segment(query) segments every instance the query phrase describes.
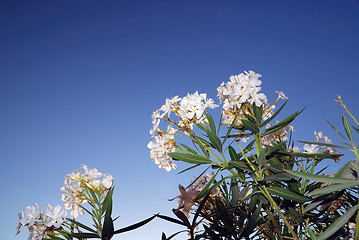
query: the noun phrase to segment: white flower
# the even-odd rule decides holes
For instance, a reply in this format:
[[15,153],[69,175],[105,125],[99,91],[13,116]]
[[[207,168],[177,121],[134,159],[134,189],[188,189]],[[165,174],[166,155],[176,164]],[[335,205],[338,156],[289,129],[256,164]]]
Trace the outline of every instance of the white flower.
[[24,221],[21,219],[24,219],[24,213],[25,212],[21,211],[18,213],[19,221],[16,227],[16,234],[14,235],[18,235],[21,231],[21,229],[24,225],[20,222]]
[[180,101],[178,110],[176,110],[176,114],[180,117],[182,121],[187,122],[193,121],[193,123],[200,123],[204,118],[204,114],[203,116],[204,111],[208,108],[213,108],[217,107],[212,99],[207,99],[207,95],[204,93],[199,95],[197,91],[193,94],[189,94]]
[[301,151],[301,149],[299,147],[295,146],[290,146],[289,148],[288,146],[288,151],[291,152],[297,152],[297,153]]
[[276,91],[274,92],[278,94],[278,98],[283,99],[288,99],[288,98],[285,94],[284,92],[280,91]]
[[316,142],[317,141],[324,139],[323,137],[323,133],[322,132],[318,132],[314,131],[314,134],[316,138]]
[[102,181],[101,179],[101,184],[104,188],[109,189],[111,188],[113,184],[113,180],[114,180],[112,176],[107,174],[104,174],[103,177]]
[[41,224],[37,225],[33,225],[30,227],[29,228],[29,235],[28,240],[42,240],[47,238],[47,227],[44,225]]
[[149,142],[147,146],[150,150],[150,156],[151,160],[155,162],[158,166],[159,168],[163,168],[169,171],[172,169],[176,169],[176,165],[174,163],[173,159],[167,154],[170,153],[175,152],[176,149],[173,135],[169,134],[163,134],[160,136],[155,136],[152,141]]
[[39,211],[37,202],[31,206],[26,207],[25,212],[26,217],[25,218],[22,214],[22,219],[21,217],[20,222],[24,227],[27,223],[29,227],[33,225],[34,225],[35,221],[39,219],[41,214],[41,211]]
[[303,149],[304,149],[306,153],[310,154],[314,154],[319,152],[319,150],[318,145],[312,144],[304,144]]
[[49,227],[53,226],[56,227],[60,227],[63,222],[64,222],[64,218],[66,217],[67,213],[65,210],[61,210],[61,206],[59,205],[58,205],[54,207],[49,204],[48,204],[46,208],[45,217],[45,225]]
[[95,169],[88,169],[87,165],[81,165],[82,168],[85,172],[85,176],[89,178],[90,179],[96,179],[102,176],[102,173],[98,172],[98,170],[94,168]]

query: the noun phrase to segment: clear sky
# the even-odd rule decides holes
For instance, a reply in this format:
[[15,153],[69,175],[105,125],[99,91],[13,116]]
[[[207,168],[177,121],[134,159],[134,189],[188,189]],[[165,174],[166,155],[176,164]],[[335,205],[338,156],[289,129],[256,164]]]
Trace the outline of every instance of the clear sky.
[[[313,130],[321,131],[335,142],[341,141],[326,123],[325,118],[339,126],[342,109],[333,101],[339,93],[354,113],[359,116],[358,100],[359,40],[359,0],[272,0],[176,1],[172,0],[160,1],[119,0],[115,1],[73,0],[22,1],[12,0],[0,2],[0,150],[1,216],[0,220],[1,240],[27,240],[26,228],[21,235],[14,237],[18,211],[36,202],[44,209],[47,203],[54,205],[62,204],[60,188],[63,184],[64,176],[84,164],[115,177],[114,211],[121,216],[115,228],[122,227],[148,217],[155,213],[169,214],[176,203],[166,200],[178,195],[178,184],[186,185],[192,179],[194,172],[178,176],[178,170],[169,172],[158,168],[149,158],[149,151],[146,146],[150,140],[151,112],[160,107],[166,98],[198,91],[216,99],[216,88],[231,75],[250,70],[263,74],[262,91],[271,99],[275,98],[274,90],[283,90],[290,99],[283,116],[308,106],[293,124],[296,130],[294,138],[298,140],[314,140]],[[113,239],[160,239],[161,232],[173,233],[175,226],[158,219],[139,230]],[[332,172],[341,166],[328,161]],[[179,169],[184,169],[187,165],[179,163]],[[351,160],[349,155],[344,161]]]

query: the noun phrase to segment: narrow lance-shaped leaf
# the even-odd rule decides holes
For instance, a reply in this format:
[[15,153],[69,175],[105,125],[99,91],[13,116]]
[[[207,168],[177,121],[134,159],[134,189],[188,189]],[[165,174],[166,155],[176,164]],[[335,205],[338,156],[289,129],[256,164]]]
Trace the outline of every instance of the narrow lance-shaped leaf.
[[188,225],[177,219],[170,217],[162,215],[158,215],[156,216],[167,221],[171,221],[170,222],[185,226],[187,227]]
[[206,131],[206,132],[210,141],[214,148],[220,152],[222,152],[222,146],[220,138],[216,135],[216,133],[209,130]]
[[238,161],[239,158],[238,155],[235,150],[232,146],[229,146],[228,149],[230,157],[232,161]]
[[207,164],[212,162],[211,160],[203,156],[199,155],[195,155],[184,153],[178,153],[174,152],[176,153],[169,153],[170,156],[175,159],[185,162],[193,164]]
[[244,127],[249,130],[253,133],[258,133],[259,131],[259,129],[255,124],[248,120],[244,119],[241,120]]
[[359,186],[359,181],[353,181],[350,183],[345,183],[333,184],[326,187],[321,188],[313,191],[307,194],[310,196],[321,195],[322,195],[335,192],[335,191],[339,191],[345,189],[354,187]]
[[331,177],[318,175],[309,173],[301,172],[290,170],[284,170],[284,171],[297,177],[310,180],[319,182],[334,183],[359,183],[356,181],[352,181],[354,180],[344,178],[336,177]]
[[342,118],[343,125],[347,135],[350,141],[352,142],[353,138],[352,132],[351,131],[350,126],[347,119],[345,115],[343,115]]
[[302,110],[298,112],[298,111],[294,113],[285,119],[279,122],[273,126],[270,127],[263,131],[262,135],[264,136],[277,131],[280,129],[281,129],[291,123],[304,109]]
[[323,143],[319,142],[303,141],[297,141],[299,142],[309,144],[313,144],[322,146],[333,147],[341,149],[351,150],[349,148],[338,145],[332,144]]
[[67,218],[66,218],[67,220],[84,229],[93,233],[96,233],[97,234],[96,230],[92,229],[89,227],[73,219]]
[[129,226],[124,228],[119,229],[115,231],[114,230],[114,234],[117,234],[133,230],[138,228],[146,224],[154,219],[157,215],[155,215],[153,216],[148,218],[135,224]]
[[96,234],[92,233],[72,233],[71,235],[75,238],[79,239],[88,238],[100,238],[100,236]]
[[293,200],[299,202],[304,202],[311,201],[312,199],[301,195],[299,194],[286,189],[278,187],[268,187],[267,190],[271,193],[279,197],[281,197],[288,200]]
[[216,133],[216,127],[214,121],[212,117],[208,112],[206,115],[206,117],[209,123],[211,131],[214,133]]
[[348,210],[333,223],[316,239],[321,240],[326,240],[342,227],[344,224],[348,223],[348,221],[358,210],[358,205],[356,205],[354,206]]
[[270,117],[261,124],[260,127],[263,127],[275,118],[281,111],[284,107],[286,105],[287,101],[285,102],[284,102],[280,108]]
[[111,216],[112,214],[112,196],[114,188],[111,188],[108,193],[104,201],[104,203],[103,205],[105,209],[105,213],[103,226],[102,231],[102,240],[107,240],[111,239],[114,234],[114,226],[113,221]]
[[197,154],[197,152],[188,146],[182,143],[180,145],[185,148],[188,152],[193,154]]

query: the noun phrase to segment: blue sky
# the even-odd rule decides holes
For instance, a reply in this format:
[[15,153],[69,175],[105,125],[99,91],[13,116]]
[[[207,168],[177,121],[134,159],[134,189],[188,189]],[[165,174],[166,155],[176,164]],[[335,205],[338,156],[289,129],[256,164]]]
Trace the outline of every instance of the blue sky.
[[[194,172],[178,176],[178,171],[167,172],[158,168],[149,158],[149,152],[146,146],[150,140],[151,112],[160,107],[166,98],[198,91],[216,99],[216,87],[231,76],[249,69],[262,74],[262,91],[272,100],[275,96],[274,91],[281,90],[287,94],[289,101],[283,116],[308,106],[293,124],[296,130],[294,138],[298,140],[314,140],[313,130],[322,131],[335,142],[341,141],[326,123],[326,118],[338,126],[343,110],[333,101],[339,93],[355,115],[359,115],[357,91],[358,87],[359,47],[359,0],[258,1],[229,0],[223,1],[150,1],[128,0],[110,1],[76,0],[22,1],[14,0],[0,2],[0,170],[2,217],[0,221],[3,239],[27,239],[27,231],[14,238],[17,212],[36,202],[44,209],[46,204],[62,204],[60,191],[65,175],[85,164],[115,177],[115,214],[121,215],[117,227],[125,226],[148,217],[155,213],[169,214],[176,203],[166,201],[178,194],[178,183],[185,185],[192,179]],[[156,220],[140,230],[122,236],[128,240],[143,239],[160,239],[162,230],[171,234],[176,228],[169,223]],[[341,165],[328,162],[333,172]],[[187,165],[179,164],[181,170]],[[342,161],[351,160],[351,155]]]

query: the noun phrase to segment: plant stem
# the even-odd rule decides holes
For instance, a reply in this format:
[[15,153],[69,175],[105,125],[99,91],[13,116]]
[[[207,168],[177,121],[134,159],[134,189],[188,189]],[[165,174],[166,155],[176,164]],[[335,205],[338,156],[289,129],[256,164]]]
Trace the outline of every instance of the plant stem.
[[286,218],[280,210],[279,206],[277,204],[274,200],[265,186],[261,186],[258,188],[260,188],[265,196],[270,202],[272,205],[277,211],[279,215],[280,216],[287,227],[294,239],[298,240],[299,239],[298,237],[292,228],[292,227]]

